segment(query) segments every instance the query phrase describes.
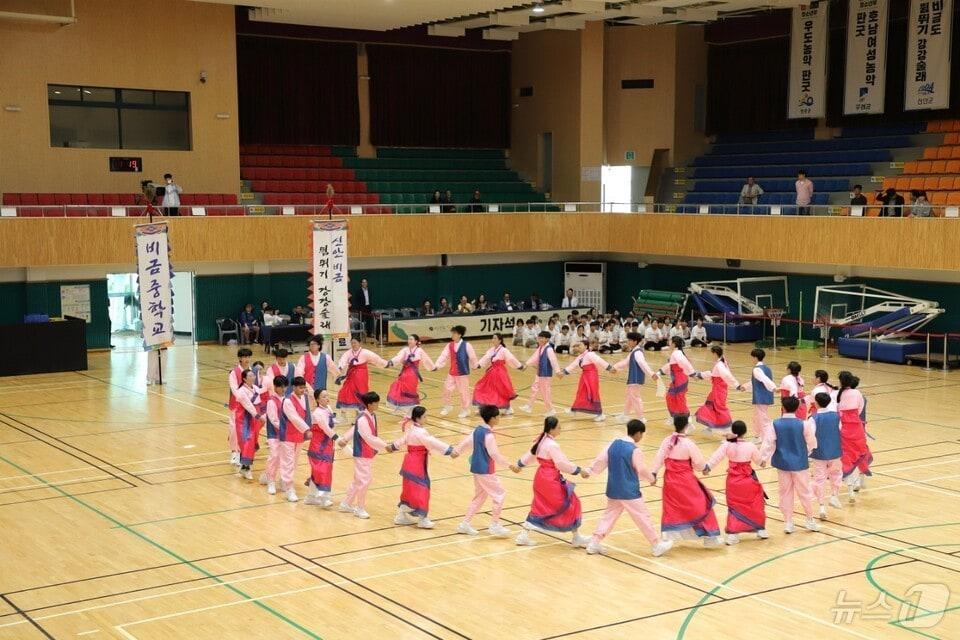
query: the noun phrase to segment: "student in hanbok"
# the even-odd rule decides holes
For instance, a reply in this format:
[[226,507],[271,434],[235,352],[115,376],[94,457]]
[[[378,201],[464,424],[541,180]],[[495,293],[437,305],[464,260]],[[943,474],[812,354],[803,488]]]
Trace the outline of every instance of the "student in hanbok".
[[530,401],[520,408],[527,413],[531,413],[534,404],[538,397],[542,398],[546,410],[545,417],[550,417],[556,414],[552,400],[552,379],[555,375],[559,375],[560,367],[556,355],[554,346],[550,341],[550,335],[548,331],[541,331],[537,338],[538,346],[536,350],[526,362],[525,367],[536,367],[536,373],[531,388]]
[[276,494],[276,484],[279,478],[280,459],[279,432],[280,417],[282,413],[282,401],[294,391],[289,379],[284,374],[272,377],[271,386],[268,396],[264,402],[266,435],[268,448],[268,458],[264,469],[259,479],[259,484],[267,486],[267,493],[271,495]]
[[284,398],[278,424],[279,472],[282,489],[288,501],[295,502],[299,500],[294,487],[294,475],[305,435],[311,428],[312,418],[306,380],[298,375],[292,382],[293,392]]
[[686,431],[689,421],[687,416],[679,415],[674,418],[674,433],[663,440],[651,466],[651,471],[655,476],[661,467],[665,467],[662,497],[661,533],[662,539],[675,541],[702,538],[704,547],[717,547],[722,545],[718,523],[713,510],[715,499],[710,491],[695,475],[694,471],[702,471],[705,465],[705,459],[696,444],[687,436]]
[[470,370],[477,366],[477,357],[473,346],[464,340],[466,329],[463,325],[457,325],[451,328],[451,340],[439,355],[432,370],[437,371],[449,362],[449,370],[443,386],[441,417],[449,414],[451,410],[451,399],[455,390],[460,397],[461,410],[457,416],[462,419],[468,417],[471,398],[469,383]]
[[617,371],[627,370],[627,377],[625,391],[625,403],[623,412],[615,416],[620,423],[626,423],[631,415],[641,420],[645,420],[644,405],[641,395],[641,386],[645,384],[647,378],[655,378],[655,373],[646,360],[641,343],[642,338],[639,333],[630,331],[626,335],[626,349],[628,353],[627,357],[613,365],[613,369]]
[[326,509],[333,505],[331,494],[335,443],[339,436],[335,431],[335,415],[329,403],[329,395],[326,389],[313,391],[316,406],[313,410],[307,456],[310,469],[310,476],[306,482],[308,493],[303,500],[306,505],[318,505]]
[[399,375],[389,388],[386,401],[389,406],[408,415],[412,409],[420,403],[419,384],[423,379],[420,371],[421,365],[428,370],[433,369],[434,363],[422,348],[419,336],[412,333],[407,340],[407,345],[395,356],[389,362],[389,366],[402,366]]
[[516,545],[529,546],[535,544],[529,535],[529,531],[551,533],[571,532],[571,544],[575,547],[585,547],[590,539],[579,534],[582,515],[581,503],[575,492],[575,485],[564,478],[563,474],[580,475],[585,479],[589,477],[589,473],[573,463],[566,457],[556,440],[561,431],[557,417],[549,417],[544,420],[543,430],[529,451],[524,453],[511,468],[516,473],[536,460],[538,468],[533,481],[533,498],[529,512],[516,539]]
[[806,419],[807,415],[806,393],[804,389],[804,380],[800,375],[801,365],[795,361],[791,361],[787,366],[788,374],[782,378],[780,385],[781,398],[792,396],[797,398],[800,402],[796,412],[796,418],[802,420]]
[[582,353],[569,365],[561,370],[561,375],[570,375],[570,370],[576,367],[580,369],[580,375],[576,395],[568,413],[583,413],[594,416],[594,422],[603,422],[606,417],[603,411],[600,394],[599,373],[601,369],[613,370],[613,367],[600,357],[596,352],[599,345],[596,339],[591,338],[587,349]]
[[819,407],[815,400],[815,396],[819,393],[825,393],[830,396],[831,402],[827,405],[826,410],[836,412],[837,410],[836,403],[837,387],[829,383],[829,375],[827,371],[823,370],[818,370],[814,373],[817,382],[805,399],[807,405],[808,415],[812,415],[816,413]]
[[228,442],[231,452],[230,464],[240,467],[240,449],[237,437],[237,432],[235,420],[240,402],[238,395],[239,390],[244,384],[242,375],[244,371],[250,369],[250,360],[253,354],[249,348],[241,347],[237,352],[238,362],[228,375],[228,401],[226,405],[230,414],[227,423]]
[[245,479],[253,480],[252,467],[262,424],[261,390],[255,385],[255,373],[248,368],[241,373],[243,383],[234,395],[237,400],[236,407],[234,411],[234,426],[240,451],[240,464],[239,475]]
[[510,404],[517,396],[508,371],[508,365],[520,370],[525,367],[506,347],[500,334],[494,333],[491,338],[492,346],[480,359],[477,365],[478,370],[487,367],[486,371],[474,386],[473,395],[473,405],[479,407],[485,405],[492,405],[498,407],[505,416],[513,413]]
[[495,473],[497,464],[508,468],[511,462],[500,452],[496,442],[494,430],[499,423],[500,410],[491,404],[480,407],[479,415],[483,423],[478,426],[455,447],[454,451],[459,455],[466,451],[471,451],[470,468],[474,481],[475,493],[457,530],[461,534],[476,536],[478,532],[471,524],[471,520],[489,497],[491,501],[491,522],[487,532],[496,537],[504,537],[510,533],[500,522],[500,518],[506,493]]
[[364,408],[359,414],[354,425],[338,441],[337,446],[341,448],[352,442],[352,452],[354,463],[354,476],[344,498],[339,505],[339,511],[353,514],[362,520],[370,517],[365,508],[368,489],[373,479],[373,461],[378,452],[387,450],[389,444],[379,437],[376,411],[379,405],[380,397],[376,392],[368,391],[362,395],[360,400]]
[[708,460],[703,471],[703,475],[709,474],[725,457],[728,461],[728,469],[726,477],[725,492],[728,512],[725,528],[727,545],[737,544],[741,533],[755,533],[761,540],[769,537],[766,528],[765,503],[766,495],[752,465],[761,463],[760,452],[755,444],[743,439],[747,431],[746,424],[738,419],[732,423],[731,429],[732,435],[726,439]]
[[353,409],[361,413],[365,408],[362,398],[369,390],[369,375],[368,364],[373,364],[381,368],[387,368],[388,362],[375,353],[362,347],[359,340],[354,337],[351,341],[351,348],[341,356],[338,367],[342,373],[337,381],[341,386],[338,393],[336,407]]
[[809,419],[814,423],[817,446],[810,454],[813,470],[813,492],[819,503],[819,519],[827,519],[827,505],[838,509],[842,507],[839,497],[843,476],[840,418],[838,412],[830,408],[835,402],[830,393],[820,392],[814,396],[818,409]]
[[841,386],[837,393],[837,403],[840,422],[843,479],[849,490],[849,502],[855,502],[855,493],[866,485],[865,478],[871,475],[870,466],[874,458],[867,443],[866,426],[864,419],[866,410],[866,400],[858,389],[859,379],[848,371],[842,371],[837,375]]
[[764,362],[766,354],[763,349],[755,348],[751,352],[754,364],[751,376],[752,405],[753,409],[752,422],[752,429],[755,445],[760,442],[770,423],[769,413],[769,407],[774,404],[774,393],[778,388],[772,379],[772,371]]
[[709,379],[711,383],[711,390],[704,403],[697,411],[695,415],[697,422],[707,427],[711,433],[721,433],[729,430],[733,422],[731,414],[727,404],[729,388],[732,387],[741,392],[745,389],[733,375],[725,359],[723,347],[715,345],[711,347],[711,351],[715,358],[715,363],[710,372],[701,372],[699,377],[703,379]]
[[809,474],[809,456],[817,446],[814,426],[812,421],[804,421],[797,417],[797,412],[801,404],[797,396],[784,396],[781,401],[783,414],[780,418],[774,420],[764,437],[761,452],[761,466],[772,465],[778,471],[778,484],[779,506],[784,519],[784,532],[791,535],[795,530],[793,521],[794,513],[794,498],[798,498],[806,517],[805,527],[812,532],[819,531],[819,525],[814,518],[812,505],[813,495]]
[[689,417],[690,413],[686,398],[690,376],[697,373],[683,351],[684,343],[683,338],[675,337],[671,340],[672,350],[667,363],[658,370],[659,375],[670,373],[670,382],[667,387],[665,399],[668,412],[671,418],[682,417]]
[[652,524],[649,512],[643,500],[639,484],[641,479],[654,486],[657,478],[646,468],[639,444],[645,431],[645,425],[639,418],[627,422],[627,436],[616,439],[599,454],[586,472],[590,475],[596,475],[607,469],[607,479],[605,491],[607,506],[586,548],[587,553],[592,555],[605,552],[601,542],[611,531],[622,513],[626,511],[637,527],[652,546],[652,555],[659,558],[674,545],[671,540],[662,540]]
[[406,445],[407,451],[401,465],[402,488],[394,523],[398,525],[410,525],[414,524],[423,529],[433,529],[434,523],[428,518],[431,489],[431,484],[428,469],[428,459],[431,451],[454,458],[458,456],[453,447],[431,435],[424,426],[426,410],[424,406],[417,406],[412,409],[410,418],[404,418],[401,424],[403,434],[401,438],[388,446],[388,451],[397,451]]

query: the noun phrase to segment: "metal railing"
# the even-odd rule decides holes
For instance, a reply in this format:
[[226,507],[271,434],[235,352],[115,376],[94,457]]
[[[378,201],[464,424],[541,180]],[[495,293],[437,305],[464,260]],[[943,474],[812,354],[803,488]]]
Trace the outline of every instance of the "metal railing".
[[[807,206],[764,204],[753,205],[731,204],[684,204],[593,202],[470,203],[436,204],[337,204],[330,210],[323,204],[303,204],[192,205],[179,207],[180,217],[190,218],[228,216],[321,216],[429,214],[544,213],[592,213],[714,215],[737,215],[887,217],[937,217],[960,218],[960,205],[901,206],[883,207],[879,205],[854,206],[844,205],[813,205]],[[146,213],[144,206],[105,205],[5,205],[0,208],[0,218],[83,218],[144,217]]]

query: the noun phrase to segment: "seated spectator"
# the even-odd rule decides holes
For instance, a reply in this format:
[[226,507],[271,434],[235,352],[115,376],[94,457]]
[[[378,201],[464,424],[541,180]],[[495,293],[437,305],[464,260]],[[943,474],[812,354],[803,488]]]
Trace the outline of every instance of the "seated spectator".
[[475,312],[488,312],[493,310],[493,308],[487,299],[484,293],[480,293],[478,297],[475,304]]
[[264,314],[271,311],[272,307],[268,301],[265,300],[261,302],[260,311],[260,316],[261,324],[263,325],[267,324],[263,321],[264,317]]
[[539,325],[534,318],[531,318],[526,321],[523,336],[523,346],[530,348],[538,347],[537,337],[540,332],[540,328]]
[[263,321],[263,326],[276,326],[282,324],[282,319],[278,310],[267,308],[262,311]]
[[291,312],[290,317],[290,324],[306,324],[307,317],[307,313],[302,305],[296,305]]
[[917,190],[913,190],[911,193],[911,206],[910,215],[916,217],[932,217],[932,207],[929,201],[927,200],[925,191]]
[[667,343],[666,337],[661,333],[658,321],[654,319],[651,324],[646,330],[644,334],[644,342],[643,346],[644,350],[649,350],[660,351]]
[[509,312],[518,311],[520,308],[511,301],[509,292],[504,291],[502,299],[498,305],[498,310],[502,312]]
[[423,317],[432,317],[436,315],[436,312],[429,299],[425,299],[422,304],[420,311],[420,315]]
[[453,314],[453,310],[449,304],[447,298],[441,297],[439,303],[437,311],[437,315],[449,315]]
[[447,190],[444,195],[442,201],[446,205],[440,208],[444,213],[451,213],[456,212],[456,208],[453,196],[450,190]]
[[442,204],[442,199],[441,193],[439,190],[435,190],[429,204]]
[[560,331],[553,341],[556,353],[569,353],[571,344],[572,336],[569,324],[564,324],[560,327]]
[[460,299],[457,306],[456,311],[457,314],[472,314],[475,309],[473,305],[468,299],[466,295],[461,295]]
[[249,343],[256,342],[259,336],[260,328],[260,323],[254,311],[253,304],[247,303],[239,316],[239,323],[241,330],[241,338],[244,343]]
[[685,342],[689,343],[691,339],[691,331],[686,321],[681,320],[676,327],[677,335],[685,340]]
[[853,188],[853,193],[851,194],[850,205],[853,206],[863,206],[867,205],[867,200],[866,196],[862,192],[862,185],[856,184]]
[[536,311],[541,309],[542,301],[537,293],[535,292],[531,294],[529,301],[530,309]]
[[702,319],[698,319],[695,326],[690,331],[690,345],[694,347],[707,347],[710,343]]
[[881,217],[901,217],[903,214],[903,208],[905,201],[903,197],[898,194],[895,188],[891,187],[885,191],[878,191],[876,194],[876,201],[883,204],[880,214]]
[[568,288],[565,293],[564,297],[561,302],[561,308],[572,308],[578,306],[578,298],[574,295],[574,291],[572,288]]
[[607,320],[603,326],[598,337],[599,347],[600,353],[608,354],[620,351],[619,336],[619,331],[616,323],[611,320]]
[[473,213],[483,212],[484,208],[482,202],[481,193],[479,189],[474,191],[470,201],[469,211]]
[[764,191],[760,185],[756,184],[752,176],[747,178],[746,182],[741,189],[739,200],[739,204],[746,205],[756,205],[759,201],[759,197],[763,195]]
[[513,328],[513,338],[512,342],[513,346],[523,346],[526,333],[525,323],[517,318]]

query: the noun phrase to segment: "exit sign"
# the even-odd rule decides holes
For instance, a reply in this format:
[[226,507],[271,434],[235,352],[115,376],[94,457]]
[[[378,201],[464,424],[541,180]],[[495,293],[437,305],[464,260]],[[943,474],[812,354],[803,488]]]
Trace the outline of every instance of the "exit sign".
[[635,159],[635,151],[631,150],[627,150],[629,151],[625,151],[624,158],[625,156],[625,161],[634,161]]

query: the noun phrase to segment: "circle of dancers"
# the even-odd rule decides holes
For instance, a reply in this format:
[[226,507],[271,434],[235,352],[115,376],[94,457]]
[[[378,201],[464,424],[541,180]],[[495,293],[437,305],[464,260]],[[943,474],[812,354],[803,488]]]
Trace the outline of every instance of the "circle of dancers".
[[[238,349],[238,362],[229,375],[229,443],[240,476],[250,481],[261,430],[265,428],[268,453],[259,481],[270,495],[279,493],[292,503],[300,500],[293,482],[297,461],[305,442],[310,470],[304,504],[333,508],[332,483],[335,448],[348,448],[354,463],[352,480],[337,510],[367,520],[366,502],[377,454],[403,451],[402,485],[394,524],[433,528],[429,515],[431,489],[428,462],[431,455],[468,456],[475,492],[456,531],[475,537],[474,516],[490,500],[489,536],[504,537],[511,533],[500,521],[506,492],[495,472],[508,468],[516,474],[536,465],[530,509],[515,538],[516,545],[535,545],[529,533],[570,534],[570,543],[592,554],[605,552],[602,542],[625,510],[659,557],[682,540],[701,540],[705,547],[737,544],[744,533],[767,539],[766,496],[755,467],[776,468],[784,533],[794,534],[794,501],[799,500],[806,530],[817,531],[829,508],[840,509],[844,484],[851,504],[864,487],[872,459],[866,432],[866,402],[851,371],[841,371],[834,386],[825,370],[815,371],[816,385],[807,393],[800,364],[790,361],[778,385],[761,349],[751,350],[753,365],[748,384],[736,380],[720,346],[711,346],[713,366],[698,372],[684,353],[685,339],[674,335],[667,363],[655,370],[645,359],[641,333],[626,333],[626,357],[612,365],[598,355],[598,341],[586,341],[568,366],[560,367],[548,330],[538,333],[534,352],[524,363],[511,353],[500,334],[492,335],[489,348],[479,359],[462,326],[455,326],[436,360],[430,359],[416,334],[388,361],[354,341],[336,362],[323,349],[323,336],[313,336],[296,364],[285,349],[276,349],[272,365],[252,361],[251,349]],[[561,447],[563,429],[552,400],[552,380],[579,372],[576,396],[567,412],[584,414],[601,423],[606,419],[600,393],[600,372],[626,372],[624,411],[615,417],[626,431],[603,448],[587,468],[569,461]],[[496,435],[502,416],[513,414],[511,403],[518,398],[507,368],[535,370],[529,397],[519,409],[530,414],[538,400],[545,409],[542,433],[517,460],[508,459],[498,448]],[[460,404],[459,418],[467,418],[475,406],[480,422],[458,443],[447,443],[430,434],[419,388],[423,371],[446,369],[440,416],[450,414],[455,391]],[[657,382],[657,396],[664,399],[673,433],[664,438],[649,466],[639,448],[647,427],[640,388],[650,380]],[[582,508],[570,476],[588,477],[606,472],[606,507],[591,536],[581,533]],[[401,435],[396,441],[383,440],[378,431],[380,395],[369,388],[369,366],[400,369],[385,398],[388,407],[402,414]],[[727,517],[722,537],[713,494],[697,476],[711,474],[725,458],[727,462],[726,486]],[[659,532],[654,526],[642,496],[641,482],[654,486],[662,482],[662,511]],[[733,419],[728,403],[729,391],[751,392],[751,438],[746,422]],[[690,379],[709,381],[711,389],[703,405],[691,414],[686,396]],[[690,436],[698,424],[723,439],[718,448],[707,458]],[[356,412],[348,429],[338,431],[338,410]],[[476,369],[486,370],[470,392],[470,373]],[[770,420],[768,409],[779,401],[781,416]],[[339,386],[335,398],[327,383],[332,375]]]

